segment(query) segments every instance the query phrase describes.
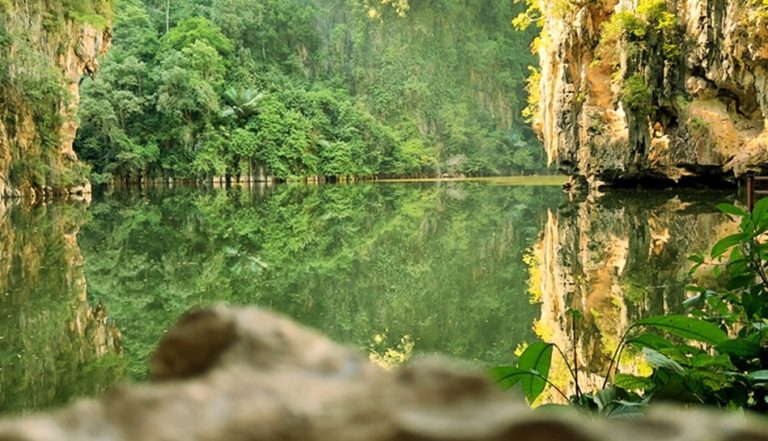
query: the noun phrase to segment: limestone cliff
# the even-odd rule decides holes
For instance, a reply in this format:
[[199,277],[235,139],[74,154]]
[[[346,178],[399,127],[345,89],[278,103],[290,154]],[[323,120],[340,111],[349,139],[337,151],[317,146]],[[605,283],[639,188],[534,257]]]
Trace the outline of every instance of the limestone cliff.
[[592,185],[649,179],[660,179],[678,182],[691,178],[729,180],[747,171],[760,169],[768,160],[768,134],[765,123],[768,113],[768,6],[756,0],[558,0],[552,1],[530,0],[531,8],[540,10],[543,26],[537,48],[540,58],[541,78],[537,95],[535,126],[544,141],[549,161],[557,163],[564,172],[581,177]]
[[97,57],[107,51],[111,36],[110,26],[111,0],[3,0],[0,6],[0,197],[88,191],[87,167],[79,161],[71,146],[77,129],[76,114],[79,97],[79,82],[84,74],[94,74],[98,67]]

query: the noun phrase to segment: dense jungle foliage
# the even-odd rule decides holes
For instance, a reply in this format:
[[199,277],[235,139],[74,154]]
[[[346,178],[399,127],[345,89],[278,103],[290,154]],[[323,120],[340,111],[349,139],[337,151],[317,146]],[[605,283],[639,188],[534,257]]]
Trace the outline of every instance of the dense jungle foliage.
[[388,2],[373,5],[357,0],[270,0],[262,3],[245,0],[123,0],[116,6],[113,45],[96,79],[83,80],[77,153],[92,165],[98,179],[136,179],[142,177],[204,178],[214,176],[270,175],[282,180],[310,176],[395,176],[507,174],[542,170],[543,161],[537,140],[521,120],[528,66],[534,62],[529,47],[533,34],[516,32],[509,23],[520,8],[512,2],[481,1],[463,5],[452,0],[432,0],[418,3]]

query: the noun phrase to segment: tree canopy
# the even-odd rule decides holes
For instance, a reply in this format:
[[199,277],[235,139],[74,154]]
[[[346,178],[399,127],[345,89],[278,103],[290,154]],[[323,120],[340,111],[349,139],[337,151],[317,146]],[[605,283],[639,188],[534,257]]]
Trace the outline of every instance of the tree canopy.
[[198,179],[224,175],[240,176],[266,173],[280,179],[314,176],[424,176],[444,173],[478,175],[530,172],[544,168],[539,144],[520,116],[525,100],[525,81],[532,58],[528,49],[532,35],[514,31],[509,22],[519,11],[518,4],[484,1],[469,6],[450,0],[434,0],[421,3],[385,2],[374,6],[358,0],[271,0],[255,3],[245,0],[122,0],[114,13],[114,44],[96,79],[83,81],[80,115],[81,128],[74,148],[92,166],[97,180],[167,177]]

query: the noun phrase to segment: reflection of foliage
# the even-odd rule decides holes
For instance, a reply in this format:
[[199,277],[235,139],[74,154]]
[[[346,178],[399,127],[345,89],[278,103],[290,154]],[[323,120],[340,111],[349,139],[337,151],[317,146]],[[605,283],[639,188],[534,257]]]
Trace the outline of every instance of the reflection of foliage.
[[648,288],[637,282],[630,280],[625,280],[622,284],[622,298],[633,305],[636,309],[641,309],[648,299]]
[[89,296],[106,304],[123,332],[133,376],[143,376],[145,358],[162,333],[178,315],[193,306],[219,301],[255,304],[279,310],[342,341],[367,349],[371,337],[384,328],[390,336],[411,335],[418,351],[436,351],[478,361],[498,361],[504,359],[518,341],[531,334],[529,323],[536,310],[525,294],[526,269],[521,256],[536,238],[542,221],[542,202],[558,203],[559,188],[466,185],[432,186],[367,185],[308,187],[279,186],[262,198],[248,192],[198,194],[181,191],[163,195],[149,195],[150,205],[137,197],[93,203],[94,220],[80,234],[89,285]]
[[523,256],[523,263],[525,263],[528,268],[528,291],[531,303],[539,303],[542,299],[541,281],[542,275],[542,263],[536,254],[532,251],[528,251]]
[[410,335],[406,335],[402,337],[392,346],[385,334],[376,334],[372,342],[369,347],[369,360],[375,364],[388,369],[399,366],[408,361],[412,356],[415,344]]

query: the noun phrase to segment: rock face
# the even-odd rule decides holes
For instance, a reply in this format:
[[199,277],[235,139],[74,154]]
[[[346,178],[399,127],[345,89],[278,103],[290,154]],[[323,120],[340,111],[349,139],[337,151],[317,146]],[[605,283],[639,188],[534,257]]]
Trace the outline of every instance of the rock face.
[[730,180],[747,171],[763,169],[768,161],[768,135],[765,124],[768,113],[768,9],[763,2],[748,0],[603,0],[580,2],[566,0],[550,1],[534,0],[533,5],[541,10],[544,23],[538,46],[541,74],[535,126],[544,141],[549,160],[558,164],[561,169],[594,186],[647,179],[659,179],[680,182],[689,179]]
[[55,413],[0,422],[0,439],[7,440],[328,440],[486,440],[577,441],[618,439],[739,440],[768,440],[768,427],[763,420],[746,420],[736,415],[705,412],[686,412],[662,409],[643,419],[622,422],[578,421],[574,415],[557,417],[531,413],[524,405],[495,389],[483,376],[467,371],[446,360],[424,359],[397,370],[385,370],[368,363],[363,357],[289,321],[259,310],[220,307],[188,314],[163,339],[152,360],[153,384],[121,387],[96,400],[81,401]]
[[79,82],[84,74],[94,74],[98,68],[97,58],[105,53],[109,46],[111,37],[109,22],[111,14],[111,0],[80,0],[76,2],[51,0],[9,0],[0,3],[0,145],[0,197],[39,196],[50,194],[79,194],[91,192],[87,177],[87,168],[79,161],[72,147],[77,128],[76,113],[79,100]]

